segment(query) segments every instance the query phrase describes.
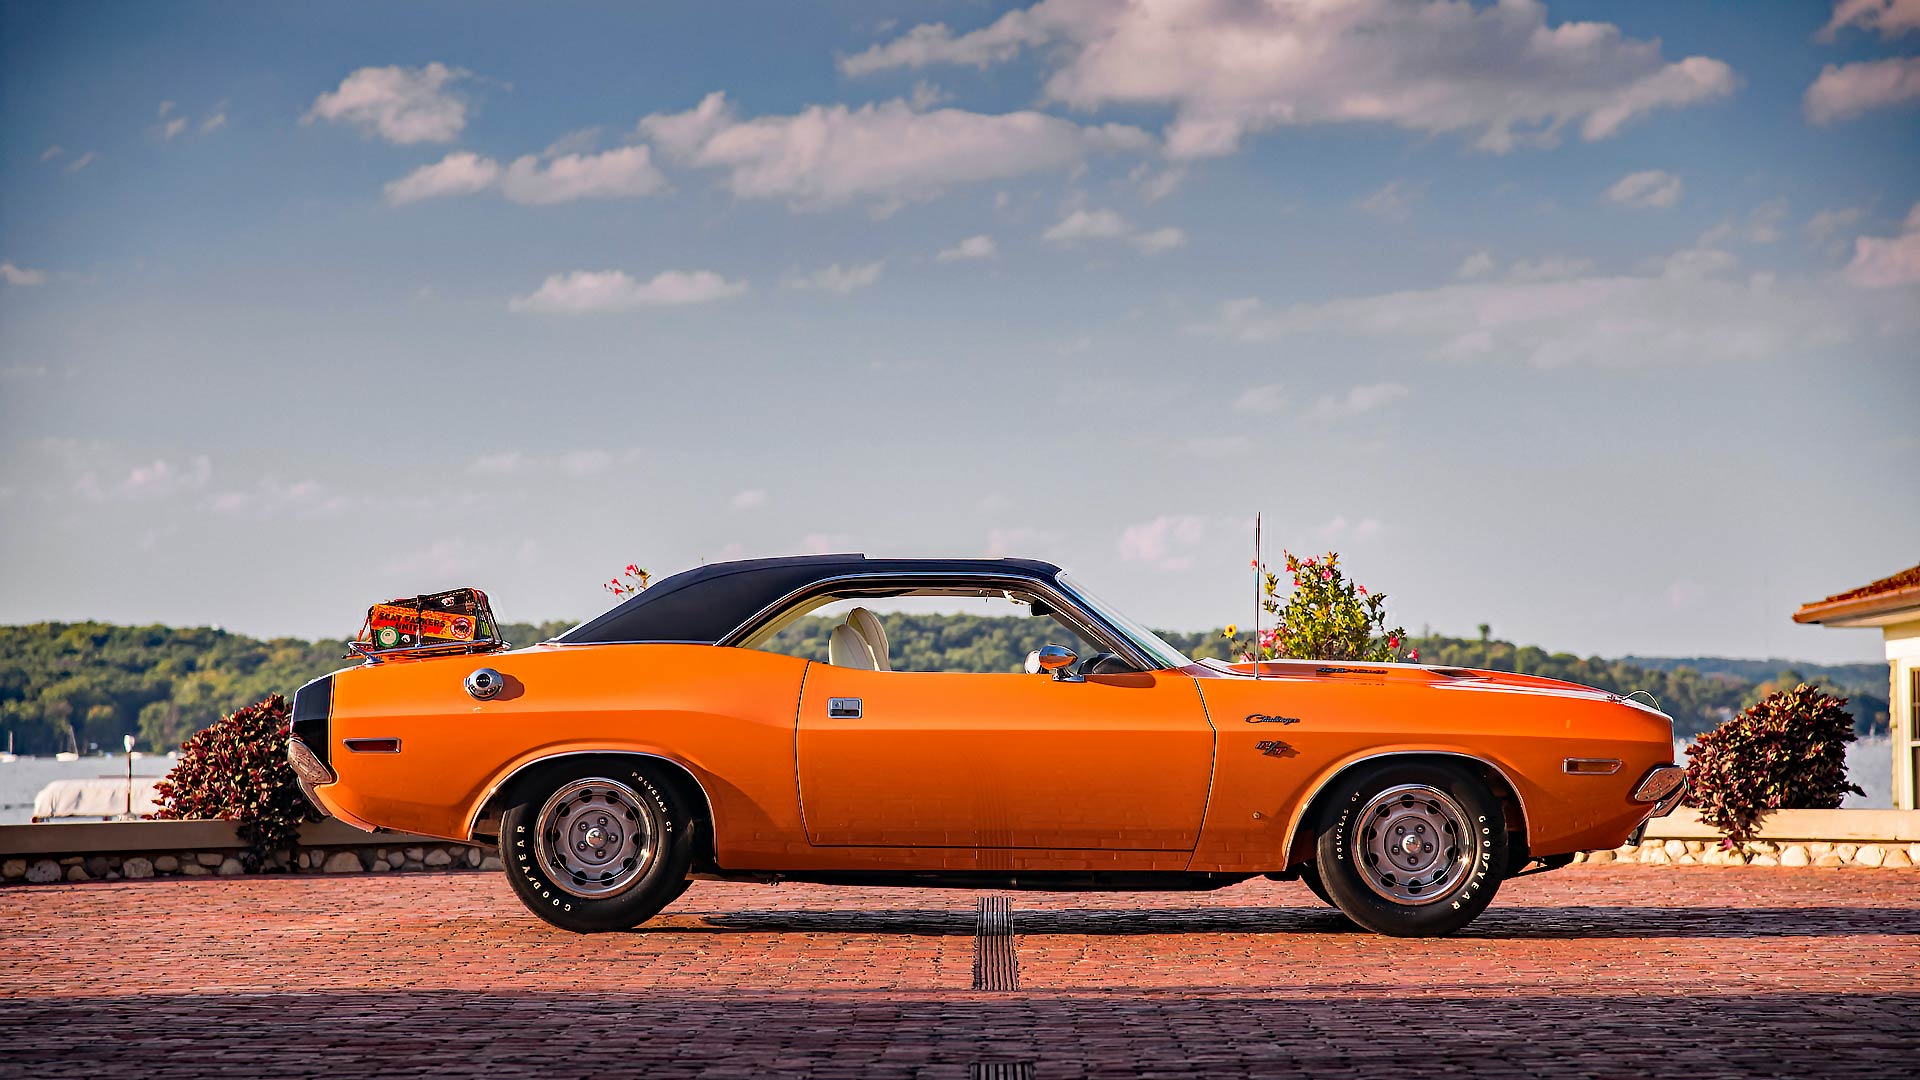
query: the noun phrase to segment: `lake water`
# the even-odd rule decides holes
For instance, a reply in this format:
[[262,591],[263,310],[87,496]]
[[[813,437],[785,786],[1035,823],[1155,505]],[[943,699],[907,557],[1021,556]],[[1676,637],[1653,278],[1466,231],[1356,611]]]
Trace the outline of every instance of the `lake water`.
[[[126,757],[86,757],[76,761],[61,762],[49,757],[39,758],[23,757],[11,763],[0,763],[0,824],[25,824],[31,820],[35,794],[48,783],[59,780],[105,777],[124,779],[127,774]],[[140,757],[133,760],[135,777],[162,777],[171,769],[175,761],[165,757]]]
[[[23,758],[11,763],[0,763],[0,824],[24,824],[31,820],[34,797],[41,788],[54,780],[126,776],[126,758],[91,757],[72,762],[58,762],[51,758]],[[1865,796],[1848,796],[1844,804],[1848,808],[1891,808],[1891,738],[1881,736],[1857,740],[1847,751],[1849,778],[1867,791]],[[174,763],[165,757],[142,757],[134,760],[135,776],[163,777]],[[1684,765],[1686,740],[1676,740],[1676,760]]]

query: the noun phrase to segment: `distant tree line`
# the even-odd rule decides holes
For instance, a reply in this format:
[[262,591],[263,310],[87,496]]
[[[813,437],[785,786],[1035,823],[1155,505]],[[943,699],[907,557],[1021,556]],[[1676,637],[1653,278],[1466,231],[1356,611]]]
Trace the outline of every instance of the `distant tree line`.
[[[70,739],[83,752],[93,747],[119,749],[124,734],[136,734],[143,749],[174,750],[192,733],[274,692],[288,695],[308,680],[349,664],[344,640],[259,639],[206,627],[125,626],[88,622],[0,626],[0,748],[11,732],[18,753],[45,755],[68,749]],[[508,641],[524,644],[550,637],[572,624],[556,622],[538,625],[510,624],[501,627]]]
[[[67,748],[69,728],[79,749],[117,748],[124,734],[135,733],[144,749],[174,750],[192,733],[272,693],[289,694],[302,683],[348,664],[344,640],[261,639],[209,628],[133,627],[90,622],[0,626],[0,733],[12,732],[18,753],[47,755]],[[1810,681],[1851,699],[1848,707],[1861,734],[1887,729],[1886,672],[1880,665],[1783,666],[1764,674],[1749,661],[1697,658],[1687,662],[1585,658],[1483,637],[1477,640],[1433,635],[1412,638],[1423,662],[1526,673],[1578,682],[1620,693],[1646,689],[1674,719],[1681,736],[1707,731],[1772,690]],[[1065,639],[1052,620],[966,615],[885,614],[892,664],[898,670],[1020,672],[1028,651],[1051,640],[1087,652],[1087,644]],[[833,620],[805,617],[783,630],[771,647],[824,661]],[[1161,634],[1195,659],[1226,656],[1227,644],[1218,631]],[[502,624],[504,637],[521,646],[552,637],[572,624]]]

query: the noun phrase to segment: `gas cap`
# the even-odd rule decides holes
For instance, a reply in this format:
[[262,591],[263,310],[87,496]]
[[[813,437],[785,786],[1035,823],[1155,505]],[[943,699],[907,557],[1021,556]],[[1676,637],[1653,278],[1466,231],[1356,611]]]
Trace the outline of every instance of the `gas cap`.
[[483,667],[472,672],[465,678],[465,688],[472,697],[479,700],[487,700],[497,696],[504,684],[504,677],[494,669]]

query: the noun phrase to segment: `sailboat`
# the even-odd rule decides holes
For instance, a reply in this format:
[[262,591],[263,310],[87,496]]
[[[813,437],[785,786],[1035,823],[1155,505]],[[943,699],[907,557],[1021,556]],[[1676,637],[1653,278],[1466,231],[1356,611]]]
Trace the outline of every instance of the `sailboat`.
[[79,757],[77,742],[77,737],[70,722],[69,724],[69,749],[56,753],[54,760],[64,762],[77,761]]
[[0,764],[8,763],[12,763],[18,760],[18,756],[14,751],[14,738],[13,733],[10,729],[7,734],[7,747],[5,752],[0,754]]

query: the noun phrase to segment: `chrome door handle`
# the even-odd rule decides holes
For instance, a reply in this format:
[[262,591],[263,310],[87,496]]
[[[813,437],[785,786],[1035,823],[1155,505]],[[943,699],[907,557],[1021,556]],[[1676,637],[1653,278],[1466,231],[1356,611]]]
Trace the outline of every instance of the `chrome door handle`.
[[861,718],[863,714],[862,698],[843,698],[835,697],[828,700],[828,717],[838,719]]

